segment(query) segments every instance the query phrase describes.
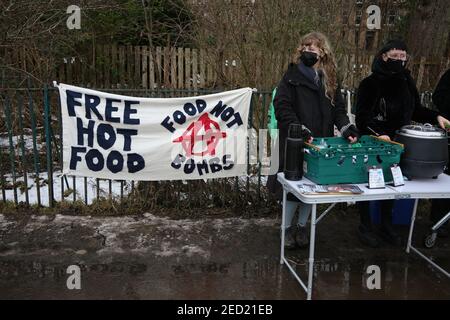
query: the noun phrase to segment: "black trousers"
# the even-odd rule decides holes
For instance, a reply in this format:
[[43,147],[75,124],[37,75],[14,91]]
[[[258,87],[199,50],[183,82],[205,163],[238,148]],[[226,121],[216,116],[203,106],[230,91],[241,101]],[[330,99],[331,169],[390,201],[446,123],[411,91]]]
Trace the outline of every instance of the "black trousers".
[[[394,204],[394,200],[384,200],[380,202],[380,211],[381,225],[392,225],[392,211]],[[369,208],[370,202],[368,201],[363,201],[361,202],[357,202],[358,206],[358,210],[360,215],[360,221],[362,225],[369,229],[372,227],[372,223],[370,215],[370,206]]]

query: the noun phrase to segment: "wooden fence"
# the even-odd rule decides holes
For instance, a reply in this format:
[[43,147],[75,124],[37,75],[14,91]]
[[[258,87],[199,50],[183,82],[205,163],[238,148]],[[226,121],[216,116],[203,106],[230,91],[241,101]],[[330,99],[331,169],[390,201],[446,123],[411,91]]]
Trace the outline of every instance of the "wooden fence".
[[[450,68],[450,57],[411,57],[408,63],[408,67],[411,71],[412,76],[415,81],[420,92],[434,90],[435,87],[440,77],[446,70]],[[370,74],[372,62],[375,56],[371,55],[360,55],[353,54],[341,57],[338,64],[342,75],[344,86],[348,88],[357,88],[359,83],[362,79]]]
[[[188,89],[208,88],[213,87],[217,77],[217,66],[209,61],[205,50],[187,48],[165,47],[131,46],[99,45],[80,55],[63,57],[53,62],[53,66],[45,71],[33,52],[22,47],[3,48],[0,56],[4,57],[7,75],[14,71],[21,73],[25,77],[28,73],[41,79],[46,78],[68,83],[100,88],[146,88],[150,89],[161,88]],[[7,87],[12,87],[3,81],[2,86]]]
[[79,57],[71,57],[64,59],[57,69],[56,78],[63,82],[83,84],[89,86],[111,88],[124,88],[128,87],[153,89],[157,88],[196,89],[211,86],[216,78],[216,71],[213,65],[206,60],[205,50],[201,50],[186,48],[164,47],[150,48],[146,46],[113,46],[97,46],[92,56],[92,60],[84,61]]
[[[27,86],[24,81],[10,81],[8,75],[15,74],[22,79],[32,75],[44,82],[53,80],[92,88],[155,89],[163,88],[184,89],[205,89],[221,87],[253,86],[264,89],[270,89],[278,82],[289,61],[289,54],[273,54],[269,56],[262,52],[255,52],[250,60],[244,62],[231,52],[215,52],[192,48],[133,46],[100,45],[84,50],[83,54],[45,61],[40,54],[21,47],[0,47],[0,57],[4,57],[0,75],[0,87],[8,88]],[[409,67],[420,91],[433,90],[441,74],[450,67],[450,57],[436,58],[417,57],[410,60]],[[366,54],[352,54],[338,57],[338,64],[344,87],[356,88],[361,80],[370,73],[373,56]]]

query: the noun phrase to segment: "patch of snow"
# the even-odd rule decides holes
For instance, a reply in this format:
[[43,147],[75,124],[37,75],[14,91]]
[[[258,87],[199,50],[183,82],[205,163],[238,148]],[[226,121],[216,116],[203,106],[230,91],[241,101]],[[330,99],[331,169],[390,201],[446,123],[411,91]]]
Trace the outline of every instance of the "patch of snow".
[[0,229],[5,229],[5,231],[7,227],[13,224],[15,223],[11,221],[10,220],[9,222],[3,214],[0,214]]
[[[26,150],[33,150],[33,139],[32,135],[24,135],[24,145]],[[9,148],[10,145],[8,136],[0,136],[0,148]],[[20,147],[21,139],[22,138],[18,135],[19,136],[14,136],[12,137],[13,147],[16,148]],[[39,142],[39,135],[36,139],[36,146],[38,151],[43,149],[45,147],[40,143]]]
[[179,254],[180,250],[181,249],[174,248],[170,248],[170,242],[162,242],[160,251],[155,252],[155,255],[159,256],[166,257],[174,255]]
[[183,252],[185,252],[188,257],[190,257],[194,255],[200,255],[205,258],[208,259],[210,256],[210,252],[207,252],[198,246],[192,245],[186,245],[181,248]]
[[[68,190],[67,185],[71,190],[73,187],[73,181],[75,178],[76,200],[85,202],[85,195],[87,192],[87,204],[92,204],[97,198],[97,182],[95,178],[87,178],[87,187],[85,190],[84,177],[76,177],[68,176],[64,178],[60,170],[53,173],[53,188],[54,200],[59,201],[64,200],[69,201],[73,201],[73,192],[64,198],[62,190],[61,183],[64,183],[64,193]],[[49,188],[47,183],[43,184],[43,181],[48,180],[49,175],[45,172],[39,174],[39,181],[40,201],[43,206],[48,206],[49,202]],[[27,177],[29,204],[38,204],[38,188],[36,184],[35,174],[29,173]],[[109,181],[103,180],[98,181],[99,187],[99,196],[105,198],[109,198]],[[112,185],[111,189],[113,198],[117,198],[120,197],[121,191],[121,183],[117,181],[112,181]],[[26,193],[22,191],[16,187],[18,202],[26,202]],[[5,192],[7,201],[14,201],[14,189],[7,189]],[[123,195],[126,196],[131,192],[131,182],[124,184]],[[5,180],[12,185],[13,183],[13,179],[11,174],[5,175]],[[16,182],[24,182],[24,176],[16,177]]]

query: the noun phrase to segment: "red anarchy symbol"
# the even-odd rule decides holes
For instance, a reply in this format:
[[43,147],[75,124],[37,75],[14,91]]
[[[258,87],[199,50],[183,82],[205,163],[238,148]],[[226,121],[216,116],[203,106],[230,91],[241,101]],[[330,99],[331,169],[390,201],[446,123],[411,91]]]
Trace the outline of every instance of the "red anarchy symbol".
[[[215,149],[220,139],[226,137],[226,132],[221,132],[219,124],[209,118],[207,113],[205,113],[196,121],[192,122],[183,134],[179,137],[173,140],[173,142],[181,142],[182,146],[188,157],[194,155],[196,156],[215,155]],[[194,152],[195,143],[199,141],[201,142],[206,141],[207,149],[201,152]],[[203,135],[199,135],[199,133],[203,127],[205,134]]]

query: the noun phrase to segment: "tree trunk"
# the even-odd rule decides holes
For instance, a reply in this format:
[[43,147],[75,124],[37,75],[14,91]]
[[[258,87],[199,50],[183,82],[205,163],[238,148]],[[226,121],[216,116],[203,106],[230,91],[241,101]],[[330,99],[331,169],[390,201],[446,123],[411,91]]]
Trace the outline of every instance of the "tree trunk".
[[449,46],[450,18],[450,7],[447,0],[437,0],[433,1],[429,0],[419,0],[415,9],[412,13],[409,27],[408,38],[407,40],[410,52],[417,57],[420,56],[433,56],[441,57],[446,54],[446,50]]

